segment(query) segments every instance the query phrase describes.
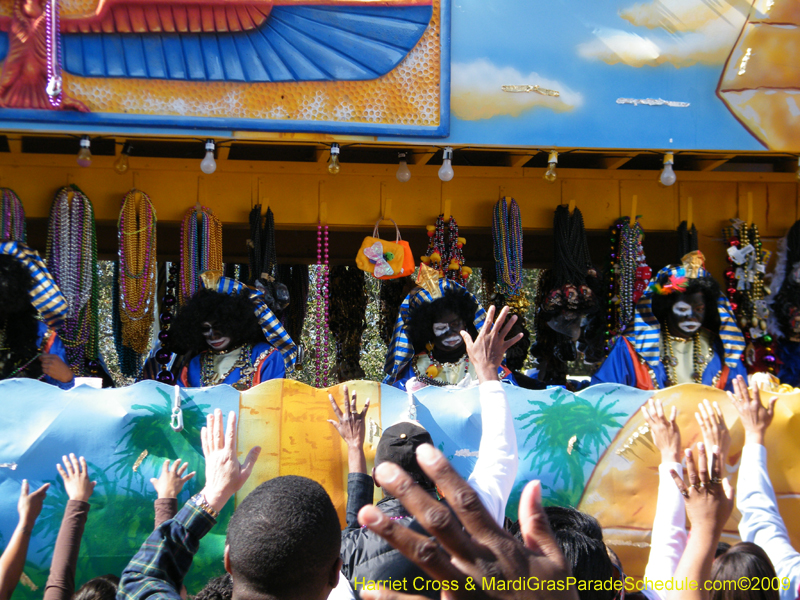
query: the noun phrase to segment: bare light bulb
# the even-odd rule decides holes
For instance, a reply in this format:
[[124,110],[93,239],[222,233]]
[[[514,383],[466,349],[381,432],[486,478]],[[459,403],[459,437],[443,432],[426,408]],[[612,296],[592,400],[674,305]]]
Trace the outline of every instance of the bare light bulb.
[[120,174],[124,174],[128,170],[129,166],[128,154],[125,152],[124,148],[119,157],[115,161],[113,166],[116,172]]
[[214,158],[215,142],[209,139],[205,143],[206,154],[200,165],[201,171],[206,174],[213,174],[218,166]]
[[452,147],[446,147],[443,152],[443,163],[438,172],[438,176],[442,182],[446,182],[452,180],[454,176],[454,171],[452,167],[452,159],[453,151]]
[[554,183],[557,180],[556,167],[558,160],[558,151],[550,151],[548,160],[549,166],[543,178],[550,183]]
[[90,138],[87,136],[83,136],[80,141],[80,147],[79,151],[77,155],[77,162],[79,166],[84,167],[90,167],[92,162],[92,157],[90,149]]
[[330,158],[327,169],[331,175],[336,175],[340,172],[340,168],[339,159],[340,148],[338,143],[332,143],[330,151]]
[[411,173],[408,167],[406,159],[406,152],[397,153],[400,160],[398,169],[396,173],[396,177],[398,181],[403,182],[408,182],[411,177]]
[[674,162],[674,153],[669,152],[665,153],[663,162],[664,166],[660,176],[660,182],[665,186],[671,186],[676,182],[677,178],[672,166]]

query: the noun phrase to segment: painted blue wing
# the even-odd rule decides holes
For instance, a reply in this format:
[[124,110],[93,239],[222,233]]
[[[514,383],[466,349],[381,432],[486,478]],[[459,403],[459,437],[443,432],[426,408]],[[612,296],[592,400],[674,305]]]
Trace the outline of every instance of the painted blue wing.
[[149,33],[145,34],[91,33],[69,33],[62,36],[64,69],[71,74],[87,77],[112,77],[178,80],[264,82],[353,80],[377,79],[397,66],[417,43],[426,29],[432,16],[432,6],[377,7],[277,6],[272,8],[269,17],[259,28],[245,32],[205,33]]
[[0,61],[5,59],[8,51],[9,46],[8,33],[6,32],[0,32]]

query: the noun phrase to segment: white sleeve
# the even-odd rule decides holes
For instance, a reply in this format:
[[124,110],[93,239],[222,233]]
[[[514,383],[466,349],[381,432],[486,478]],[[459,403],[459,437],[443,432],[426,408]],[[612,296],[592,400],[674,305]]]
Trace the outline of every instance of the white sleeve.
[[479,385],[479,394],[481,407],[482,431],[478,458],[467,482],[479,495],[485,507],[502,528],[504,522],[506,505],[514,485],[518,466],[518,451],[512,416],[502,383],[498,381],[488,381]]
[[788,590],[781,589],[780,596],[782,600],[795,600],[800,582],[800,554],[792,547],[786,527],[780,515],[766,464],[766,448],[759,444],[751,444],[744,445],[739,471],[736,495],[737,506],[742,515],[739,524],[739,532],[742,540],[755,543],[766,552],[773,564],[779,578],[789,578],[791,584]]
[[332,589],[328,596],[327,600],[356,600],[355,594],[346,577],[340,572],[337,586]]
[[[671,469],[675,470],[679,476],[683,477],[683,469],[681,463],[665,462],[659,465],[659,483],[656,510],[651,535],[650,553],[644,576],[649,581],[666,581],[673,577],[686,546],[687,542],[685,506],[684,499],[670,474]],[[666,591],[652,590],[648,589],[646,595],[650,598],[663,600],[666,596]]]

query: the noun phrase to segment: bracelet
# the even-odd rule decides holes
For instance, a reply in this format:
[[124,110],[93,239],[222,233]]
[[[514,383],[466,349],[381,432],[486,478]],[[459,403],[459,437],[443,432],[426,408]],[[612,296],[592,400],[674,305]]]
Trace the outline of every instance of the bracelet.
[[204,511],[210,516],[215,519],[217,519],[220,513],[212,507],[208,502],[205,497],[202,493],[198,493],[189,500],[198,508]]

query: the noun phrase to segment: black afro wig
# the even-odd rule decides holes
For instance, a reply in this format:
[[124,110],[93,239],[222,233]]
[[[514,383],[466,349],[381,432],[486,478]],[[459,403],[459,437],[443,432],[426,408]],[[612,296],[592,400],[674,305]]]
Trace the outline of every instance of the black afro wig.
[[[37,312],[31,303],[29,294],[34,282],[28,270],[16,259],[7,255],[0,255],[0,327],[5,329],[6,338],[3,346],[9,348],[0,377],[4,378],[37,354],[38,327]],[[40,361],[35,361],[23,371],[14,375],[20,377],[38,377],[41,373]]]
[[459,316],[466,324],[467,331],[474,339],[477,335],[477,330],[474,325],[475,315],[478,308],[477,302],[469,295],[458,289],[451,289],[445,291],[442,297],[435,300],[410,309],[406,324],[409,339],[416,353],[424,352],[427,344],[433,341],[433,325],[441,315],[447,312],[451,312]]
[[[698,292],[702,292],[705,304],[705,315],[703,323],[703,327],[715,333],[719,332],[721,322],[717,305],[721,293],[719,285],[711,276],[690,279],[686,288],[682,294],[654,294],[652,298],[652,312],[662,325],[667,319],[675,303],[684,297]],[[655,282],[663,285],[669,283],[668,278],[663,276]]]
[[178,353],[199,353],[209,348],[202,332],[202,323],[208,322],[217,327],[230,338],[234,346],[246,343],[256,344],[267,341],[254,313],[254,306],[247,291],[231,295],[204,289],[197,292],[179,311],[170,329],[170,349]]

